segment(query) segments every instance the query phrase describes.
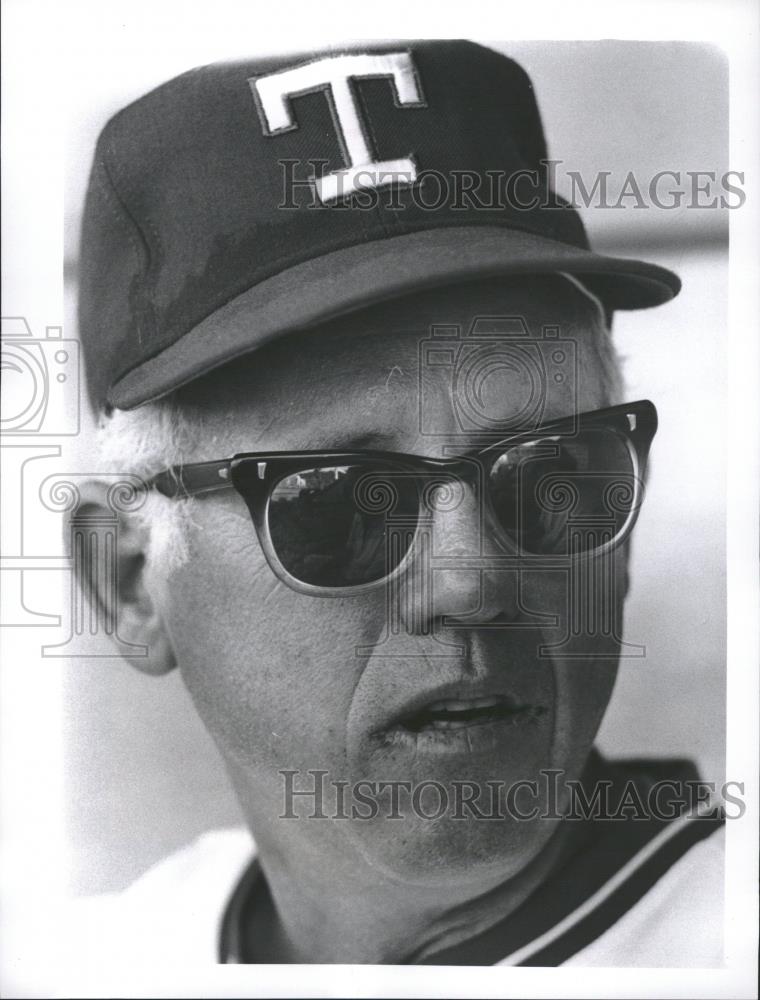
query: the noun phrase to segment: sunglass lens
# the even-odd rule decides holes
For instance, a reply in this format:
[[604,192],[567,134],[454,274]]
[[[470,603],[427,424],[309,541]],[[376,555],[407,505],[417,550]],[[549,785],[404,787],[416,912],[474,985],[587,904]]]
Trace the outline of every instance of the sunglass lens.
[[268,509],[269,534],[277,557],[287,572],[302,583],[325,588],[354,587],[377,581],[392,573],[407,553],[414,533],[419,505],[416,482],[401,470],[373,471],[362,465],[327,466],[305,469],[280,480],[272,491]]
[[624,436],[611,428],[588,428],[571,437],[547,437],[515,445],[502,453],[492,467],[489,479],[491,506],[504,532],[523,552],[544,555],[567,555],[593,551],[612,541],[621,534],[640,501],[641,492],[631,447]]

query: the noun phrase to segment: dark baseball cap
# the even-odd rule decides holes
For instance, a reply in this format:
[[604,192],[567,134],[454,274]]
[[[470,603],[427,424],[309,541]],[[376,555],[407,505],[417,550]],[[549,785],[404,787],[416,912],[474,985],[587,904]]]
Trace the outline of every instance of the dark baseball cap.
[[334,317],[418,290],[485,277],[558,272],[576,275],[609,311],[659,305],[679,293],[680,281],[672,272],[652,264],[593,253],[578,213],[550,190],[546,169],[547,149],[531,80],[515,61],[472,42],[446,41],[373,45],[339,52],[211,65],[181,75],[128,106],[108,121],[97,144],[84,212],[80,264],[80,329],[93,405],[129,409],[162,396],[213,369],[291,331],[315,328]]

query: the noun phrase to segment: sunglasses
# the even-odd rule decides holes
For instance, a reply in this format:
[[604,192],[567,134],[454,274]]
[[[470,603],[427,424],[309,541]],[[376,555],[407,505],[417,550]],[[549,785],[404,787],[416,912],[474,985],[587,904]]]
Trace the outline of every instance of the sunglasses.
[[322,451],[241,453],[224,460],[175,466],[156,475],[146,484],[168,498],[182,499],[234,488],[247,505],[265,557],[279,579],[297,592],[326,597],[353,595],[387,582],[407,568],[422,531],[433,531],[437,512],[452,512],[463,502],[469,487],[478,501],[478,514],[508,566],[524,560],[549,565],[597,557],[622,544],[634,526],[643,497],[646,460],[658,424],[654,403],[644,400],[548,422],[530,430],[507,432],[500,441],[452,458],[431,458],[385,451]]

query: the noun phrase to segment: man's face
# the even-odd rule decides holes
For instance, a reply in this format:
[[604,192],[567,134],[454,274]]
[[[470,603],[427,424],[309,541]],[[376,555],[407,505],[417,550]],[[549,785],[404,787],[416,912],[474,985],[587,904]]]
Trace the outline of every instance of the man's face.
[[[246,507],[233,490],[199,499],[193,517],[190,559],[160,591],[161,610],[188,690],[223,755],[260,846],[285,853],[289,847],[330,864],[424,884],[501,879],[523,868],[549,838],[554,823],[460,818],[423,819],[402,795],[399,819],[387,819],[389,805],[376,819],[278,820],[287,808],[281,771],[296,771],[295,788],[312,788],[311,770],[325,771],[325,814],[337,812],[331,782],[439,782],[451,793],[453,782],[475,782],[481,813],[489,810],[486,781],[538,780],[541,769],[558,768],[577,778],[611,693],[617,660],[593,633],[584,639],[589,660],[563,659],[540,648],[561,643],[568,630],[572,577],[564,571],[467,568],[467,559],[497,551],[487,526],[481,526],[473,488],[466,488],[459,502],[431,513],[435,555],[447,557],[445,569],[414,559],[398,582],[395,628],[391,628],[387,588],[331,599],[296,593],[278,580],[266,562]],[[473,430],[463,432],[459,419],[469,388],[445,365],[423,370],[425,413],[421,418],[419,341],[429,338],[429,322],[468,325],[475,316],[524,316],[534,338],[545,325],[559,325],[561,338],[575,340],[579,377],[544,381],[544,421],[606,406],[599,355],[587,327],[566,322],[581,294],[568,283],[556,278],[527,280],[520,286],[471,286],[349,320],[281,342],[186,389],[181,403],[202,422],[194,462],[222,458],[244,451],[373,448],[441,457],[443,442],[467,453],[479,442]],[[495,365],[480,385],[477,407],[490,425],[512,425],[526,403],[525,373]],[[461,724],[407,727],[402,720],[440,711],[441,703],[486,708]],[[619,636],[625,569],[620,551],[613,562],[618,585],[613,614]],[[291,807],[298,814],[311,814],[314,800],[295,799]],[[417,800],[424,812],[435,813],[435,792]],[[518,800],[523,809],[545,801],[541,790],[538,799]],[[511,707],[491,718],[488,702]]]

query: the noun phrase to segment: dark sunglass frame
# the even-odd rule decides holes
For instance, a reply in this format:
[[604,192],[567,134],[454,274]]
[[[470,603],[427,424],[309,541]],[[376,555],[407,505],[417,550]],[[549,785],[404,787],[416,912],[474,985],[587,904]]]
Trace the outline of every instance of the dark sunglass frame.
[[[549,437],[573,438],[582,430],[599,426],[618,431],[626,441],[633,462],[635,493],[626,522],[613,539],[603,546],[562,559],[598,557],[619,546],[629,535],[636,521],[643,496],[643,482],[648,454],[658,424],[656,407],[650,400],[640,400],[544,423],[532,428],[505,432],[499,440],[452,458],[434,458],[387,451],[317,451],[240,453],[223,460],[174,466],[152,477],[145,485],[172,499],[184,499],[234,488],[247,505],[261,546],[270,568],[280,580],[295,591],[313,596],[353,596],[385,584],[403,572],[413,557],[415,542],[390,573],[372,581],[349,586],[330,587],[308,583],[293,576],[281,562],[271,538],[268,521],[268,509],[273,490],[285,477],[321,466],[365,465],[370,469],[409,472],[425,477],[443,474],[465,481],[473,481],[473,467],[481,467],[486,477],[506,448]],[[521,551],[516,543],[495,521],[493,527],[515,557],[534,565],[548,560],[538,555]],[[417,521],[422,520],[421,504]]]

